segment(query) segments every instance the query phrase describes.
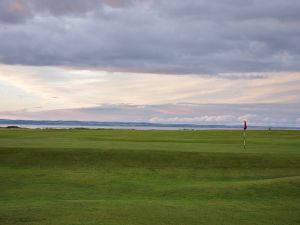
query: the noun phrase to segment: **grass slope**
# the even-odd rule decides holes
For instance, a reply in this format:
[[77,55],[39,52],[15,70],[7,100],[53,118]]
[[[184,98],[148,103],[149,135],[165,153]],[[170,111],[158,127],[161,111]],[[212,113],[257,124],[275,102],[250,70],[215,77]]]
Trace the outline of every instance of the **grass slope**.
[[300,131],[248,131],[248,146],[245,151],[242,147],[242,131],[143,131],[121,130],[17,130],[0,129],[0,224],[7,225],[23,224],[30,225],[191,225],[207,224],[234,225],[242,224],[257,225],[295,225],[300,223]]

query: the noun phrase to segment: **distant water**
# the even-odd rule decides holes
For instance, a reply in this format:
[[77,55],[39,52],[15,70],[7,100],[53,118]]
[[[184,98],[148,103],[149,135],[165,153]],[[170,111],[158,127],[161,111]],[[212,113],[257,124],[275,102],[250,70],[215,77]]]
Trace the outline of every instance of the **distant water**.
[[[21,128],[38,129],[90,129],[124,129],[129,130],[127,129],[138,130],[207,130],[212,129],[216,130],[220,129],[221,130],[225,129],[230,130],[238,130],[242,128],[238,128],[210,127],[189,127],[187,126],[183,127],[169,126],[171,127],[165,126],[133,126],[135,125],[129,126],[80,126],[72,125],[74,126],[68,125],[33,125],[25,124],[27,125],[21,124],[15,124],[13,125],[17,126]],[[0,127],[3,127],[12,126],[12,124],[1,124]]]
[[[10,120],[0,119],[0,127],[15,126],[34,129],[38,128],[43,129],[73,129],[77,128],[98,129],[124,129],[147,130],[185,130],[183,129],[192,130],[241,130],[243,126],[239,125],[208,125],[186,124],[160,124],[156,123],[136,122],[107,122],[85,121],[51,121],[39,120],[41,121],[33,120]],[[277,127],[255,126],[250,126],[247,128],[256,130],[275,129],[288,129],[299,130],[299,127]]]

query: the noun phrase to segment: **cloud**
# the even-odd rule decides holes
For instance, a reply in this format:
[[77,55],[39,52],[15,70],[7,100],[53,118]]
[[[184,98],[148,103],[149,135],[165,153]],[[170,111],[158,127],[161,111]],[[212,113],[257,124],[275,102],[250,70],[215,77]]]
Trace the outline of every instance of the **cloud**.
[[255,114],[248,114],[238,117],[238,121],[243,121],[248,120],[246,121],[257,118],[259,116]]
[[101,11],[106,7],[116,8],[120,8],[128,6],[131,4],[131,0],[84,0],[86,1],[78,0],[1,0],[0,5],[0,22],[5,23],[9,23],[13,24],[19,23],[23,23],[31,19],[35,19],[36,17],[47,16],[74,17],[85,17],[89,14],[94,14]]
[[[201,0],[182,1],[178,0],[167,1],[149,0],[138,1],[118,0],[11,0],[2,0],[0,4],[0,20],[3,24],[0,30],[0,62],[7,64],[15,64],[45,66],[67,66],[118,72],[129,72],[175,74],[212,74],[221,76],[235,78],[239,77],[258,78],[260,73],[284,71],[300,71],[300,49],[299,44],[300,38],[299,17],[300,5],[298,0],[275,1],[258,0],[254,1],[220,0],[205,1]],[[241,75],[223,75],[228,73]]]
[[263,79],[268,77],[269,76],[265,73],[218,73],[220,74],[215,74],[216,77],[228,79],[234,79],[232,80],[239,79]]
[[299,125],[299,120],[300,104],[211,104],[175,104],[145,105],[107,104],[102,106],[92,107],[52,110],[30,111],[23,110],[17,111],[6,111],[0,112],[0,118],[19,119],[48,120],[75,120],[117,122],[141,122],[164,123],[182,123],[211,125],[215,124],[232,125],[241,125],[241,118],[247,118],[249,126],[261,125],[266,126],[295,126]]
[[26,5],[23,1],[13,0],[15,1],[9,0],[4,0],[0,1],[0,24],[3,23],[18,23],[24,21],[24,20],[32,17],[33,16],[31,11],[27,4]]
[[194,124],[205,123],[211,123],[215,124],[232,122],[236,122],[236,120],[234,116],[230,115],[223,115],[215,116],[203,115],[205,116],[197,117],[170,117],[166,118],[154,117],[149,119],[149,122],[156,123],[190,123]]
[[[278,73],[265,75],[264,78],[242,79],[228,79],[223,77],[201,76],[188,75],[184,76],[178,75],[167,75],[161,76],[156,74],[126,73],[113,73],[104,71],[88,70],[77,70],[73,68],[48,67],[16,66],[0,65],[0,89],[3,89],[2,98],[0,97],[2,108],[16,110],[27,106],[28,110],[34,110],[34,107],[41,107],[45,110],[61,108],[75,108],[95,106],[106,104],[122,104],[147,105],[189,103],[190,104],[226,104],[267,103],[296,104],[300,102],[300,75],[297,73]],[[181,113],[190,110],[182,106],[174,108],[170,107],[161,109],[173,114],[176,118],[179,108]],[[19,95],[26,96],[20,103]],[[249,114],[249,112],[242,114],[244,115]]]

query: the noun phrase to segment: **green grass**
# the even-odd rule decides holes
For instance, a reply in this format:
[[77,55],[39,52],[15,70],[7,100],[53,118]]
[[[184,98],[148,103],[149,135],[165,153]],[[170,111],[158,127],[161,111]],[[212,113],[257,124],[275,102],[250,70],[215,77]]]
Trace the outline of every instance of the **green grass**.
[[242,131],[144,131],[122,130],[32,130],[18,129],[14,130],[0,129],[0,225],[7,225],[140,225],[242,225],[293,225],[300,224],[300,131],[247,131],[247,150],[242,149]]

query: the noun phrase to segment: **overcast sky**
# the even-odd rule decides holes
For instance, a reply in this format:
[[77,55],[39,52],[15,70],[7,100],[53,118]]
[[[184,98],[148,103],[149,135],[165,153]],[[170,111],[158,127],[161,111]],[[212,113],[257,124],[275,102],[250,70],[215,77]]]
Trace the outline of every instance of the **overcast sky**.
[[134,121],[184,123],[238,124],[243,118],[254,124],[300,126],[300,0],[188,0],[57,0],[0,0],[0,118],[23,119],[66,119],[112,121]]

